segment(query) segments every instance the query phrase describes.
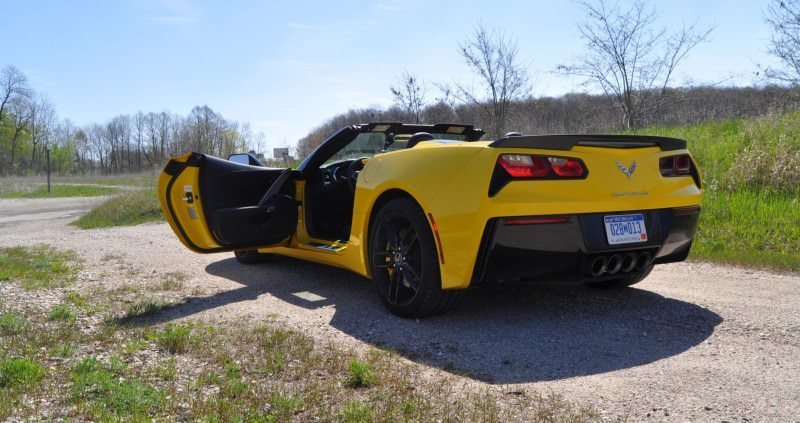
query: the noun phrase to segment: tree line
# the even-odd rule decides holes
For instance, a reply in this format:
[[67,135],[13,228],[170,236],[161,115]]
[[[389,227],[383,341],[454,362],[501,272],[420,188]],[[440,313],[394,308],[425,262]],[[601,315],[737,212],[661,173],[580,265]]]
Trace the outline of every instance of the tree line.
[[59,120],[53,105],[45,95],[34,91],[24,73],[11,64],[0,70],[0,175],[23,175],[40,173],[45,169],[48,152],[54,173],[66,175],[100,173],[105,174],[150,171],[163,165],[169,157],[194,151],[225,157],[230,153],[246,151],[253,145],[263,144],[263,134],[254,134],[249,125],[224,118],[221,114],[204,105],[195,107],[186,116],[165,112],[141,112],[119,115],[102,124],[95,123],[79,127],[68,119]]

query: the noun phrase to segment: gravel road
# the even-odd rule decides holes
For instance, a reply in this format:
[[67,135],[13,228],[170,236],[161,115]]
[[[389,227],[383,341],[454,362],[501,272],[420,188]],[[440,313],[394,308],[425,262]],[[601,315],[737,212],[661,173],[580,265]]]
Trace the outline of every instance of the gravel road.
[[[577,286],[553,284],[511,284],[468,291],[457,308],[445,315],[419,321],[398,319],[384,311],[367,280],[342,270],[290,259],[257,266],[240,266],[230,254],[196,255],[183,248],[165,224],[149,224],[132,227],[84,231],[65,225],[102,198],[0,200],[0,246],[46,244],[79,251],[89,272],[120,271],[99,258],[112,253],[142,271],[177,271],[188,275],[185,291],[189,301],[158,316],[158,320],[250,318],[256,320],[276,319],[317,339],[358,349],[373,345],[391,349],[430,372],[448,372],[459,375],[477,389],[486,384],[503,385],[510,391],[528,388],[564,394],[567,398],[592,404],[610,418],[621,416],[633,421],[800,421],[800,276],[701,263],[687,263],[659,266],[647,280],[627,290],[599,291]],[[120,273],[120,280],[137,277]]]

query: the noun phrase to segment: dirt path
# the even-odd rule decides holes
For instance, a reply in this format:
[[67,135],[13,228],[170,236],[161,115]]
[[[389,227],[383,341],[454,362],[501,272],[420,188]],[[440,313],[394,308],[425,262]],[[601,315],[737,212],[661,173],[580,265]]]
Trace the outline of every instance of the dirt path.
[[182,247],[165,223],[123,228],[81,231],[65,224],[100,199],[0,200],[0,246],[44,243],[77,250],[86,261],[87,272],[116,272],[120,282],[138,278],[100,258],[112,253],[142,272],[180,271],[189,277],[184,286],[189,302],[161,314],[158,320],[251,318],[255,320],[275,319],[325,342],[330,341],[357,349],[372,345],[396,350],[406,359],[434,372],[444,371],[462,375],[476,387],[486,384],[506,384],[511,392],[521,386],[560,393],[573,399],[590,403],[609,416],[627,416],[630,420],[721,421],[800,421],[800,275],[784,275],[709,264],[687,263],[658,267],[649,278],[632,289],[599,292],[578,286],[551,284],[517,284],[469,291],[456,309],[443,316],[418,321],[397,319],[382,308],[368,281],[342,270],[289,259],[248,268],[237,263],[230,254],[196,255]]

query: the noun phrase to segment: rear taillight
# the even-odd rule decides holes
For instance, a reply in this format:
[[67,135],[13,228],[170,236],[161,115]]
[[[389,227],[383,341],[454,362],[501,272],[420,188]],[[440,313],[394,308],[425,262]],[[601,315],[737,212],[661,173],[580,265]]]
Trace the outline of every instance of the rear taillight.
[[670,156],[660,158],[659,163],[659,169],[662,176],[666,177],[687,176],[691,176],[698,188],[702,188],[699,172],[691,158],[688,154],[682,154],[678,155]]
[[691,174],[693,165],[690,156],[686,153],[681,155],[662,157],[659,162],[659,169],[662,176],[682,176]]
[[583,164],[579,159],[573,158],[540,156],[517,154],[503,154],[498,159],[498,164],[505,170],[507,174],[513,178],[551,179],[572,178],[581,178],[585,176],[586,170]]

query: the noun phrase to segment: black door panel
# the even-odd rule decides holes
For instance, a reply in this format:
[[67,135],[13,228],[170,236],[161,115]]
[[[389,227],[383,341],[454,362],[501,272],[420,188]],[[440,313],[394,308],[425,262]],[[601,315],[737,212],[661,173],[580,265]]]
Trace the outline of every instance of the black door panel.
[[296,227],[298,219],[298,205],[294,197],[294,181],[286,181],[277,195],[262,205],[258,204],[276,180],[286,169],[258,167],[237,163],[211,156],[204,156],[201,162],[200,177],[200,190],[208,228],[220,245],[241,248],[245,246],[265,246],[279,242],[292,234]]

